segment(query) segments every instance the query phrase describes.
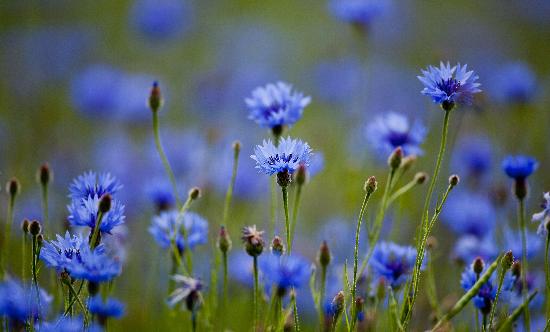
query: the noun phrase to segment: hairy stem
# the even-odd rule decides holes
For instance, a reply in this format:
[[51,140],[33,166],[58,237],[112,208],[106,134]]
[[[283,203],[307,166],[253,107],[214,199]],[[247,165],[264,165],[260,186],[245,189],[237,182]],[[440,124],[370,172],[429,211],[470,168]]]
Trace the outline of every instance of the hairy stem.
[[288,255],[290,255],[292,250],[291,232],[290,227],[289,213],[288,202],[288,188],[285,186],[281,186],[282,190],[283,202],[285,217],[285,225],[286,233],[287,245],[287,249]]

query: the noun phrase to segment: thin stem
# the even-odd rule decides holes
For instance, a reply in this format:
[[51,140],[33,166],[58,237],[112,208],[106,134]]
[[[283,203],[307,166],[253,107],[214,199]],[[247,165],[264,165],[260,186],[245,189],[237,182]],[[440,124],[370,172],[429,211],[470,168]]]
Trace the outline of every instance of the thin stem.
[[276,226],[276,209],[277,201],[276,184],[276,180],[274,177],[270,177],[270,189],[271,193],[270,198],[270,232],[271,234],[275,234]]
[[319,306],[320,323],[321,328],[325,324],[324,309],[323,307],[324,301],[326,284],[327,268],[326,266],[322,266],[321,270],[321,274],[319,302],[318,306]]
[[178,206],[181,206],[181,203],[178,192],[176,179],[173,172],[169,162],[163,149],[160,137],[159,131],[158,112],[152,112],[153,116],[153,127],[154,137],[156,148],[161,160],[167,174],[171,183],[174,196]]
[[88,319],[88,312],[86,307],[80,298],[78,294],[70,282],[66,282],[65,284],[67,285],[70,292],[75,300],[79,305],[80,306],[84,316],[85,321],[89,320]]
[[295,235],[295,229],[297,221],[297,218],[299,207],[301,196],[302,189],[303,185],[302,184],[298,184],[296,188],[296,190],[293,208],[292,218],[290,226],[290,231],[291,237],[290,242],[293,243],[294,233]]
[[294,296],[293,302],[292,300],[294,319],[294,328],[295,332],[299,332],[300,331],[299,318],[298,314],[297,301],[295,297]]
[[99,243],[96,243],[100,232],[100,228],[103,217],[103,213],[102,212],[98,212],[98,213],[90,242],[90,247],[92,250],[96,248]]
[[[501,325],[497,331],[498,332],[503,331],[507,331],[511,330],[512,325],[518,318],[525,309],[536,295],[538,291],[534,291],[534,292],[530,294],[526,300],[520,306],[514,310],[512,314],[506,318],[506,319]],[[548,328],[548,323],[547,321],[547,325],[545,328],[545,332]]]
[[[417,232],[417,256],[424,254],[420,249],[423,251],[425,239],[427,240],[427,236],[421,237],[423,233],[427,235],[428,231],[427,226],[429,226],[429,208],[435,186],[436,185],[445,151],[448,132],[449,119],[451,110],[445,110],[440,146],[433,175],[431,178],[423,209],[422,219]],[[416,298],[420,268],[423,261],[418,259],[417,258],[414,271],[416,271],[413,275],[407,291],[402,314],[401,319],[405,330],[411,317]],[[411,295],[411,288],[414,288],[414,293]]]
[[547,313],[547,317],[550,316],[550,265],[549,260],[550,238],[550,233],[549,233],[546,238],[545,245],[545,257],[544,262],[545,266],[546,288],[546,299]]
[[[181,221],[187,211],[190,207],[193,200],[190,195],[180,209],[178,214],[177,219],[176,225],[182,225],[177,231],[181,231],[184,241],[184,245],[188,247],[183,249],[183,254],[186,264],[186,269],[189,275],[193,274],[192,258],[190,253],[190,249],[188,245],[187,230],[185,229],[185,225]],[[181,257],[178,250],[175,238],[173,247],[175,246],[174,252],[176,250],[178,255],[180,259],[180,265],[181,263]]]
[[223,270],[223,300],[224,306],[227,299],[228,287],[228,263],[227,252],[222,252]]
[[387,204],[389,206],[398,198],[400,197],[415,187],[418,183],[417,179],[413,179],[404,185],[393,193],[389,198]]
[[[522,289],[522,297],[525,302],[528,297],[527,270],[528,271],[527,251],[526,236],[525,213],[525,206],[524,201],[525,200],[521,199],[517,202],[519,203],[518,216],[519,224],[521,233],[522,249],[521,275]],[[524,323],[526,331],[530,331],[530,315],[529,306],[527,305],[524,310]]]
[[72,295],[69,288],[69,293],[71,296],[71,300],[69,303],[67,308],[66,308],[64,313],[63,316],[67,316],[68,314],[72,315],[72,308],[74,304],[77,300],[76,298],[78,298],[80,294],[82,289],[83,289],[84,282],[83,280],[80,284],[78,291],[76,293],[76,297],[75,299]]
[[7,215],[5,228],[3,234],[0,234],[0,276],[2,276],[4,272],[4,268],[5,260],[7,260],[5,253],[10,251],[9,246],[10,248],[10,241],[11,227],[13,223],[13,213],[15,202],[15,195],[10,195],[7,210]]
[[258,290],[259,286],[258,277],[258,267],[257,256],[253,256],[253,272],[254,276],[253,301],[253,330],[256,331],[257,329],[258,307]]
[[49,218],[48,199],[48,186],[47,184],[43,184],[42,187],[42,200],[43,218],[43,222],[45,225],[49,225],[48,222]]
[[491,330],[493,323],[494,317],[500,294],[501,294],[503,284],[505,275],[507,271],[505,269],[502,260],[505,258],[502,258],[500,263],[501,267],[499,274],[498,285],[497,290],[494,301],[493,302],[491,306],[491,310],[488,324],[486,328],[490,329]]
[[287,247],[288,255],[290,255],[292,250],[292,245],[290,227],[289,213],[288,202],[288,189],[285,185],[281,187],[282,190],[283,202],[285,217],[286,239],[287,237]]
[[195,332],[197,328],[197,316],[196,318],[197,314],[195,310],[194,310],[191,315],[192,331]]

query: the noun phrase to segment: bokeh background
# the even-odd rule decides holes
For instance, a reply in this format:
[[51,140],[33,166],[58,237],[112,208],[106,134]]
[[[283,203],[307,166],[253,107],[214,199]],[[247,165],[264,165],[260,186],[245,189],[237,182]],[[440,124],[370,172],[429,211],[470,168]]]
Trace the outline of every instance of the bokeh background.
[[[473,107],[458,109],[452,116],[449,151],[442,178],[454,171],[463,176],[465,200],[487,202],[476,215],[476,204],[465,203],[450,211],[435,231],[440,244],[433,258],[436,265],[445,267],[437,277],[440,299],[449,301],[463,293],[459,285],[461,266],[454,246],[468,234],[471,246],[479,250],[487,234],[472,234],[451,225],[459,218],[486,224],[499,250],[520,239],[507,240],[506,231],[516,227],[514,202],[509,196],[509,183],[500,168],[501,159],[510,152],[534,155],[541,165],[531,180],[528,214],[536,212],[544,191],[550,189],[550,108],[550,2],[532,0],[447,2],[402,0],[390,2],[362,30],[336,16],[326,0],[241,1],[237,0],[145,0],[129,1],[7,0],[0,2],[0,179],[3,184],[14,175],[22,182],[22,193],[16,208],[16,223],[25,218],[40,218],[40,189],[34,178],[38,166],[47,160],[55,174],[50,200],[51,225],[45,225],[47,236],[62,230],[67,211],[67,186],[75,176],[88,170],[109,171],[125,185],[120,197],[127,206],[127,227],[116,236],[125,254],[125,267],[113,293],[127,304],[127,316],[110,327],[114,330],[162,330],[179,318],[170,316],[164,306],[170,257],[156,246],[147,229],[156,209],[150,198],[169,185],[153,145],[151,115],[146,103],[152,81],[159,81],[166,102],[161,112],[161,136],[184,193],[195,184],[203,189],[203,197],[193,209],[209,219],[211,243],[199,249],[198,277],[209,280],[214,239],[222,215],[223,199],[231,172],[231,142],[238,138],[243,144],[235,197],[228,228],[233,237],[231,301],[235,302],[225,316],[231,329],[239,332],[250,313],[250,296],[239,280],[249,272],[237,265],[242,249],[237,236],[242,225],[257,224],[273,235],[269,222],[269,179],[253,170],[252,149],[270,134],[248,119],[244,100],[257,86],[283,79],[313,99],[304,116],[288,133],[307,141],[316,152],[315,173],[305,190],[296,233],[296,250],[314,263],[320,240],[328,240],[336,259],[334,275],[341,270],[337,265],[352,257],[354,221],[360,205],[362,184],[368,175],[384,178],[386,158],[370,147],[364,128],[379,115],[394,110],[426,125],[428,134],[415,170],[432,171],[443,113],[419,92],[422,87],[416,77],[428,64],[438,64],[440,60],[465,63],[479,74],[483,93],[476,95]],[[420,188],[403,198],[387,218],[382,238],[412,245],[425,188]],[[423,296],[416,314],[415,329],[426,329],[429,309]],[[486,164],[482,174],[470,174],[472,148]],[[314,330],[315,315],[309,299],[301,310],[310,330]],[[301,298],[311,297],[306,285]],[[463,217],[468,206],[475,212]],[[279,213],[277,234],[283,221]],[[2,206],[8,198],[2,190]],[[462,318],[469,324],[470,312]]]

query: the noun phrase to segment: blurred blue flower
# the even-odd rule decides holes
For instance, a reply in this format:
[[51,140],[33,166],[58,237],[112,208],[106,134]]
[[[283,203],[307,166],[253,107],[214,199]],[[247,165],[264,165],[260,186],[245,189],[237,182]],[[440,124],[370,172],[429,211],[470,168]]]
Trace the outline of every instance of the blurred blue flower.
[[502,163],[502,167],[507,176],[516,180],[524,180],[534,172],[538,167],[538,161],[532,157],[523,155],[510,155],[505,158]]
[[[239,283],[248,287],[253,287],[253,262],[249,255],[242,250],[237,251],[233,251],[229,258],[229,277],[234,280],[238,281]],[[264,277],[260,274],[260,278]]]
[[271,140],[263,141],[263,145],[257,145],[254,150],[255,154],[250,157],[257,162],[256,168],[262,172],[269,175],[282,172],[294,173],[300,164],[304,164],[309,167],[310,161],[311,149],[308,144],[296,139],[292,139],[289,137],[281,139],[278,146],[275,146]]
[[69,261],[66,268],[72,278],[77,279],[82,279],[96,283],[109,281],[120,275],[121,271],[121,261],[112,258],[106,254],[104,250],[99,247],[93,250],[88,246],[81,246],[80,253],[80,259],[75,260],[75,259]]
[[473,261],[476,257],[480,257],[486,261],[497,259],[496,258],[499,252],[494,239],[492,235],[488,235],[482,238],[472,235],[466,235],[460,237],[454,245],[452,253],[453,258],[467,264]]
[[0,316],[4,316],[9,320],[10,325],[15,324],[15,326],[23,326],[23,323],[30,318],[35,319],[39,317],[43,317],[48,313],[52,299],[53,298],[43,290],[38,288],[39,296],[39,300],[36,293],[37,291],[35,287],[26,288],[19,280],[8,278],[0,282]]
[[304,109],[311,101],[311,97],[305,97],[301,92],[292,91],[292,86],[284,82],[278,82],[274,84],[268,84],[264,87],[259,87],[253,90],[251,97],[245,99],[246,104],[249,109],[249,119],[253,120],[262,127],[272,128],[278,126],[290,126],[297,122],[301,117]]
[[169,210],[175,206],[175,200],[171,183],[169,181],[165,176],[161,178],[157,178],[151,181],[147,182],[145,186],[145,190],[149,200],[152,202],[159,212]]
[[268,255],[259,261],[259,267],[260,271],[263,275],[264,280],[267,290],[274,286],[279,294],[286,294],[289,288],[298,288],[307,283],[309,279],[311,270],[311,264],[303,258],[299,256],[286,256]]
[[496,222],[496,212],[487,196],[474,192],[462,190],[450,195],[442,212],[442,218],[446,225],[455,232],[461,235],[473,235],[479,238],[483,238],[491,233]]
[[[152,223],[149,228],[149,232],[154,238],[157,243],[163,249],[169,248],[174,240],[180,253],[189,247],[192,251],[195,246],[207,243],[208,231],[208,224],[206,220],[196,213],[190,212],[186,212],[183,216],[179,216],[179,212],[174,210],[163,212],[158,216],[153,217]],[[187,236],[187,244],[183,235],[184,230]]]
[[308,175],[310,178],[313,177],[319,173],[324,169],[325,162],[324,155],[322,152],[317,151],[316,153],[311,155],[310,162],[310,163],[307,169]]
[[541,205],[542,211],[537,213],[533,214],[532,219],[533,222],[539,222],[539,226],[537,232],[540,236],[548,236],[548,230],[547,225],[550,221],[550,191],[543,194],[544,200]]
[[[316,229],[317,231],[317,236],[311,240],[315,242],[308,244],[308,247],[314,247],[316,250],[321,242],[326,240],[332,255],[333,261],[339,264],[345,262],[345,260],[352,256],[354,248],[348,244],[349,239],[354,239],[355,233],[355,227],[353,226],[353,222],[342,217],[336,216],[337,217],[332,217],[325,221],[320,223]],[[359,248],[359,252],[366,252],[368,243],[366,232],[361,232],[360,235]],[[307,237],[305,233],[303,237]]]
[[358,91],[361,84],[361,74],[364,70],[358,60],[353,58],[342,58],[340,59],[320,62],[315,68],[313,75],[317,92],[318,98],[324,101],[332,103],[344,104],[348,105]]
[[[504,242],[503,249],[507,251],[507,250],[511,250],[515,258],[516,257],[522,257],[522,247],[521,232],[518,230],[513,230],[509,228],[505,228],[504,233]],[[536,255],[540,254],[544,244],[543,241],[537,234],[527,231],[526,234],[526,255],[528,259],[534,258]]]
[[439,68],[430,66],[425,70],[421,70],[423,75],[416,77],[422,82],[425,87],[421,92],[424,95],[431,97],[434,103],[447,107],[456,104],[454,103],[470,104],[474,93],[482,92],[479,88],[480,84],[475,81],[479,78],[473,71],[467,71],[467,65],[462,66],[460,63],[451,68],[449,61],[445,65],[442,61]]
[[329,8],[333,15],[342,21],[363,26],[368,26],[374,18],[378,17],[386,11],[391,3],[391,0],[331,0],[329,4]]
[[491,91],[494,98],[501,103],[520,104],[531,102],[536,92],[537,86],[537,79],[535,74],[527,64],[523,62],[513,62],[503,66],[494,74],[492,87]]
[[[82,332],[84,324],[84,320],[82,316],[71,317],[69,316],[61,315],[50,322],[42,321],[38,329],[39,332]],[[93,323],[85,329],[88,332],[100,332],[104,330],[101,327],[95,323]]]
[[[94,230],[99,213],[99,206],[100,198],[96,195],[93,197],[89,197],[85,199],[74,199],[67,208],[69,213],[68,220],[72,226],[87,226]],[[114,227],[124,224],[125,220],[125,207],[119,200],[112,200],[111,207],[109,211],[102,216],[100,227],[100,231],[103,233],[110,233]]]
[[154,42],[172,40],[183,36],[190,28],[192,21],[192,9],[189,1],[173,0],[136,0],[130,10],[130,20],[133,27],[140,33],[149,40]]
[[75,179],[73,181],[69,187],[69,197],[74,200],[78,200],[90,198],[97,196],[99,198],[105,194],[115,195],[122,187],[118,180],[109,173],[102,173],[98,174],[94,172],[90,171],[79,176]]
[[[130,122],[146,121],[150,121],[151,117],[151,112],[147,100],[151,87],[151,83],[155,81],[155,77],[151,75],[138,73],[127,73],[120,79],[119,84],[116,90],[116,111],[112,118],[119,120]],[[163,91],[163,98],[166,102],[166,91]]]
[[373,252],[372,257],[369,263],[373,273],[376,278],[380,278],[387,282],[392,288],[399,288],[407,279],[412,272],[414,267],[417,255],[416,249],[410,246],[401,246],[392,242],[379,242],[376,246]]
[[200,280],[185,276],[181,275],[175,275],[171,278],[181,287],[176,288],[173,293],[169,295],[168,301],[168,305],[171,307],[175,306],[177,303],[182,302],[189,308],[189,304],[194,301],[195,301],[194,297],[198,296],[199,293],[202,289],[203,285]]
[[102,320],[109,318],[113,318],[120,319],[124,314],[125,308],[123,303],[113,298],[108,298],[104,301],[101,295],[96,295],[88,300],[88,309],[90,313],[97,316]]
[[392,112],[386,114],[379,116],[373,121],[368,124],[365,131],[365,135],[374,151],[378,157],[385,161],[395,148],[401,147],[405,155],[421,155],[423,152],[420,147],[426,135],[427,130],[419,121],[415,121],[412,125],[404,115]]
[[[496,273],[493,273],[489,280],[481,286],[478,293],[474,296],[473,300],[474,306],[487,315],[490,312],[492,304],[496,296],[497,289],[498,285],[496,283]],[[467,291],[471,289],[477,281],[479,276],[480,276],[484,273],[488,264],[488,263],[484,265],[483,270],[478,276],[473,269],[473,265],[471,264],[467,266],[461,276],[461,285],[464,290]],[[511,284],[507,285],[503,285],[503,290],[509,289],[511,286]]]
[[[521,278],[516,278],[511,276],[511,273],[507,273],[505,281],[507,281],[506,287],[504,287],[504,291],[502,294],[503,300],[510,304],[511,308],[516,308],[524,303],[523,293],[523,283]],[[541,290],[545,288],[545,278],[544,274],[538,273],[533,273],[529,272],[526,276],[526,281],[528,290],[527,293],[530,293],[535,290]],[[544,302],[544,296],[537,296],[530,302],[529,307],[539,308]]]
[[488,138],[483,136],[468,136],[463,138],[459,141],[455,150],[452,156],[451,164],[452,169],[463,176],[467,179],[471,179],[478,180],[482,177],[487,174],[491,167],[492,163],[493,146],[491,144]]

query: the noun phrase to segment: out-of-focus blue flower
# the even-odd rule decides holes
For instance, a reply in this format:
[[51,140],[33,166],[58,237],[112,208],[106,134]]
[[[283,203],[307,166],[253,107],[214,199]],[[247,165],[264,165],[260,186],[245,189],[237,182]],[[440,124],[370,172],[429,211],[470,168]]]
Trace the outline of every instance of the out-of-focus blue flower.
[[175,200],[171,183],[169,181],[166,177],[155,179],[146,184],[145,190],[149,200],[154,204],[158,211],[163,211],[170,210],[175,204]]
[[334,16],[343,21],[353,24],[364,26],[368,26],[372,21],[374,19],[384,13],[388,8],[391,2],[388,0],[331,0],[328,7]]
[[310,159],[310,163],[307,169],[308,175],[310,178],[313,177],[323,170],[325,162],[324,155],[322,152],[316,152],[316,153],[312,155]]
[[482,238],[491,233],[496,221],[496,212],[489,199],[486,195],[481,194],[469,191],[459,191],[448,198],[442,213],[442,218],[446,225],[455,232],[461,235],[473,235]]
[[[81,260],[80,252],[83,246],[89,246],[88,241],[83,239],[81,234],[71,236],[67,230],[64,237],[57,234],[56,236],[57,240],[45,241],[44,242],[40,252],[40,258],[45,262],[46,266],[53,268],[58,272],[60,272],[64,270],[72,260]],[[95,250],[103,251],[103,245],[99,245]]]
[[[475,307],[485,313],[489,313],[493,302],[496,296],[497,288],[495,273],[494,273],[487,282],[482,285],[478,293],[474,296],[473,301]],[[465,269],[461,276],[461,284],[462,288],[466,291],[470,290],[477,281],[479,276],[481,276],[485,272],[487,263],[485,265],[482,272],[478,275],[474,272],[472,264],[469,264]]]
[[[155,77],[151,75],[138,73],[128,73],[121,78],[117,91],[116,102],[116,112],[113,117],[115,119],[129,122],[146,121],[150,121],[151,113],[147,100],[151,87],[151,83],[155,81]],[[164,90],[164,100],[166,100],[166,93]]]
[[121,71],[106,65],[92,65],[77,75],[73,80],[71,84],[71,100],[76,109],[88,116],[96,118],[113,117],[117,112],[119,93],[119,87],[122,81],[124,75]]
[[493,78],[493,82],[491,91],[494,98],[498,101],[502,103],[521,104],[530,102],[533,98],[535,94],[537,86],[537,80],[535,74],[525,62],[513,62],[505,65],[496,72]]
[[532,219],[533,222],[539,222],[539,226],[537,232],[540,236],[548,236],[548,232],[547,225],[550,221],[550,191],[543,194],[544,200],[541,205],[542,211],[537,213],[533,214]]
[[[72,226],[87,226],[93,229],[99,216],[99,206],[100,198],[96,195],[93,197],[89,197],[85,199],[73,200],[69,206],[67,207],[69,212],[68,220]],[[109,211],[102,216],[100,227],[100,231],[103,233],[110,233],[114,227],[124,224],[125,220],[124,211],[125,213],[125,207],[119,200],[113,200]]]
[[[517,230],[513,230],[507,227],[504,231],[504,244],[503,249],[507,251],[507,250],[511,250],[515,258],[516,257],[522,257],[522,250],[521,231]],[[526,234],[526,255],[528,259],[532,258],[537,255],[541,253],[541,250],[544,244],[543,241],[537,234],[527,231]]]
[[422,70],[422,76],[416,76],[422,82],[425,87],[421,92],[424,95],[431,97],[433,102],[441,105],[447,107],[454,105],[455,103],[470,104],[474,93],[482,92],[479,88],[480,84],[475,81],[479,78],[473,71],[467,71],[467,65],[462,66],[460,63],[455,66],[451,67],[449,61],[445,65],[442,61],[439,68],[430,66],[426,70]]
[[88,247],[90,246],[82,246],[80,250],[80,260],[72,260],[68,263],[66,268],[72,278],[77,279],[83,279],[92,282],[96,282],[96,283],[109,281],[121,274],[121,265],[120,261],[112,258],[106,254],[104,250],[97,248],[93,250]]
[[318,95],[321,100],[333,103],[344,104],[348,105],[358,91],[361,84],[361,73],[364,69],[358,60],[351,58],[343,58],[330,61],[323,61],[317,65],[313,74]]
[[189,303],[193,302],[193,298],[197,296],[202,289],[203,286],[200,280],[185,276],[179,275],[175,275],[171,278],[181,287],[176,288],[173,293],[169,296],[168,301],[168,305],[171,307],[175,306],[177,303],[181,302],[185,304],[189,309]]
[[369,142],[373,150],[377,152],[377,155],[385,161],[395,148],[401,147],[405,155],[419,155],[423,153],[420,147],[426,135],[426,128],[417,120],[412,125],[405,116],[398,113],[390,112],[376,118],[376,119],[367,125],[365,135]]
[[272,175],[276,173],[283,172],[294,173],[300,164],[310,165],[311,149],[308,144],[300,140],[288,138],[282,138],[278,146],[275,146],[271,140],[263,141],[263,145],[257,145],[254,150],[255,154],[250,157],[257,162],[256,168],[265,174]]
[[98,316],[102,319],[110,318],[114,318],[119,319],[124,315],[125,308],[123,303],[113,298],[108,298],[104,301],[101,295],[96,295],[89,300],[88,304],[88,308],[91,313]]
[[457,145],[457,147],[452,155],[451,165],[453,170],[462,175],[467,179],[473,179],[478,180],[490,170],[492,163],[492,154],[493,148],[488,138],[480,136],[467,136],[469,137],[462,138]]
[[[50,322],[42,322],[37,330],[40,332],[82,332],[84,324],[84,320],[82,316],[72,317],[61,315],[55,319]],[[101,327],[95,323],[93,323],[85,329],[90,332],[100,332],[104,330]]]
[[[308,244],[307,247],[312,247],[316,249],[322,241],[326,241],[330,249],[333,261],[337,264],[343,264],[347,258],[353,256],[353,246],[348,245],[347,241],[350,239],[354,239],[355,233],[355,228],[352,221],[339,216],[334,216],[325,221],[320,223],[317,229],[317,236],[311,241],[315,241]],[[361,232],[360,235],[359,248],[359,252],[366,252],[368,243],[366,232]],[[306,233],[302,236],[306,239]],[[300,242],[295,245],[299,246]]]
[[417,255],[416,249],[410,246],[403,246],[390,242],[379,242],[376,246],[373,252],[372,257],[369,263],[376,278],[381,278],[389,284],[393,288],[398,288],[404,283],[412,272],[414,267]]
[[[157,216],[153,217],[152,223],[148,230],[160,247],[165,249],[170,247],[174,240],[180,253],[188,248],[192,250],[195,246],[207,243],[208,231],[208,224],[206,220],[196,213],[191,212],[187,212],[181,217],[178,211],[166,211]],[[185,230],[187,237],[187,244],[182,232]]]
[[453,258],[457,259],[464,263],[472,262],[476,257],[480,257],[486,261],[495,260],[499,252],[495,242],[493,236],[489,235],[482,238],[472,235],[465,235],[458,239],[453,249],[452,254]]
[[185,32],[189,29],[192,22],[192,9],[188,1],[174,0],[136,0],[130,11],[130,20],[133,27],[140,33],[149,40],[154,42],[172,40],[183,36]]
[[115,177],[108,173],[102,173],[100,174],[90,171],[81,175],[74,179],[69,188],[69,197],[74,200],[86,199],[95,196],[100,197],[106,194],[115,195],[122,187],[122,186]]
[[292,86],[284,82],[278,82],[274,84],[268,84],[264,87],[259,87],[252,91],[252,97],[244,99],[249,111],[249,119],[253,120],[262,127],[272,128],[276,126],[290,126],[297,122],[301,117],[304,109],[311,101],[311,97],[305,97],[301,92],[292,91]]
[[[523,304],[524,300],[523,295],[523,283],[521,278],[516,278],[511,275],[511,272],[506,274],[504,292],[502,292],[503,300],[510,304],[513,309]],[[530,293],[534,290],[540,290],[545,288],[545,278],[544,274],[538,273],[532,273],[528,272],[526,276],[527,289],[527,293]],[[544,302],[544,296],[537,296],[530,302],[529,307],[540,307]]]
[[286,294],[286,291],[290,288],[298,288],[305,284],[309,278],[311,269],[309,262],[303,258],[298,256],[287,256],[267,255],[267,257],[263,257],[259,262],[260,271],[263,275],[264,280],[266,287],[275,286],[279,294]]
[[37,297],[37,291],[35,287],[25,288],[17,279],[8,278],[0,282],[0,316],[4,316],[7,317],[11,324],[21,325],[30,318],[35,319],[39,317],[42,317],[48,313],[52,297],[43,290],[39,288],[39,300]]
[[538,167],[538,161],[532,157],[523,155],[510,155],[505,158],[502,163],[502,167],[507,176],[516,180],[524,180],[534,172]]
[[[248,254],[241,250],[234,252],[229,256],[229,277],[232,279],[237,281],[241,284],[249,287],[253,287],[253,262],[251,258]],[[259,278],[263,278],[263,275],[260,274]]]

